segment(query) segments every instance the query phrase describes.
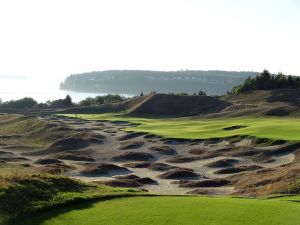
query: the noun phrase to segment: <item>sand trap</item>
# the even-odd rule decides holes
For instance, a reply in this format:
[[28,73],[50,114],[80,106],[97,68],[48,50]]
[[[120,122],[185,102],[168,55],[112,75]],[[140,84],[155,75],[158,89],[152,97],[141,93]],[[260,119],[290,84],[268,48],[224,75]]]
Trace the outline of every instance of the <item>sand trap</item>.
[[141,178],[133,174],[128,174],[130,175],[123,175],[115,176],[112,178],[119,179],[125,179],[128,180],[126,179],[133,180],[134,180],[139,178]]
[[201,159],[200,157],[194,156],[173,156],[175,157],[169,158],[165,161],[172,163],[183,163],[196,161]]
[[168,170],[177,168],[178,167],[171,166],[167,164],[163,163],[151,163],[151,165],[147,168],[154,171],[166,171]]
[[[59,140],[51,145],[40,154],[25,156],[29,159],[28,163],[33,164],[37,170],[58,174],[64,173],[68,176],[83,180],[101,182],[106,185],[121,187],[134,187],[146,189],[152,193],[165,194],[229,194],[237,191],[228,185],[234,185],[238,188],[234,179],[247,179],[248,172],[253,171],[253,174],[259,174],[265,168],[276,168],[294,161],[293,151],[297,150],[297,145],[289,147],[284,147],[288,144],[280,141],[276,145],[256,148],[249,138],[234,143],[234,140],[218,138],[206,140],[192,140],[167,138],[167,139],[155,135],[136,132],[127,132],[123,130],[131,125],[106,122],[86,121],[81,121],[81,123],[69,124],[73,120],[63,119],[67,127],[77,132],[70,137]],[[27,153],[24,148],[19,147],[17,152],[15,149],[9,150],[16,155],[12,155],[18,157],[22,151]],[[5,155],[0,153],[0,157],[11,158],[12,156]],[[54,159],[59,161],[47,161],[47,159]],[[125,149],[119,151],[118,146]],[[135,150],[125,150],[131,148]],[[16,163],[22,164],[22,161]]]
[[123,142],[119,144],[118,149],[123,150],[134,149],[141,148],[144,144],[144,142],[140,141],[126,141],[128,142]]
[[130,174],[128,175],[115,176],[113,177],[117,180],[132,180],[140,184],[145,185],[152,185],[157,184],[157,181],[154,180],[148,177],[145,177],[141,178],[133,174]]
[[174,169],[170,171],[164,173],[158,176],[159,178],[166,179],[184,179],[182,178],[188,179],[192,179],[200,177],[198,176],[200,175],[196,173],[189,169],[185,169],[177,168],[179,169]]
[[206,166],[212,168],[227,167],[232,167],[233,165],[234,164],[239,162],[238,160],[234,159],[220,159],[222,160],[218,160],[205,165]]
[[123,174],[130,173],[131,171],[124,167],[122,167],[112,164],[89,164],[91,165],[86,165],[86,167],[85,169],[81,171],[81,173],[86,175],[101,176],[113,176],[119,174]]
[[152,146],[148,149],[150,150],[161,154],[167,155],[171,155],[176,154],[176,151],[172,148],[169,146],[165,145],[163,146]]
[[79,161],[83,161],[94,162],[95,160],[85,151],[66,151],[68,152],[64,152],[56,154],[53,157],[57,159],[66,160]]
[[40,159],[35,162],[36,163],[41,165],[45,165],[52,164],[62,163],[63,162],[57,159],[50,158],[46,158],[44,159]]
[[0,157],[0,160],[6,162],[16,162],[29,161],[29,160],[28,158],[20,157]]
[[200,187],[219,187],[227,185],[231,182],[230,181],[223,179],[213,179],[215,180],[210,180],[194,181],[180,180],[182,181],[173,182],[179,185],[179,187],[191,188]]
[[43,167],[39,168],[39,171],[43,173],[58,174],[63,174],[70,171],[75,169],[75,167],[68,165],[67,165],[63,163],[59,163],[55,164],[50,164]]
[[97,182],[97,183],[106,185],[112,187],[121,187],[128,188],[132,187],[133,188],[141,187],[144,185],[142,184],[141,184],[134,180],[129,179],[127,180],[123,179],[119,179],[117,180],[113,180],[103,181]]
[[137,182],[144,185],[154,185],[158,184],[158,182],[148,177],[142,177],[144,178],[140,178],[136,179]]
[[143,135],[145,135],[145,133],[139,132],[130,132],[132,133],[128,133],[124,135],[117,138],[118,141],[123,141],[133,139],[139,137]]
[[89,145],[87,141],[83,139],[79,138],[64,138],[66,139],[61,139],[57,141],[52,144],[46,149],[41,151],[38,151],[31,153],[25,155],[36,155],[36,156],[40,155],[44,155],[51,154],[63,151],[72,150],[76,150],[88,147]]
[[142,152],[126,152],[112,158],[115,161],[146,161],[153,160],[154,158],[154,156],[148,153]]
[[214,174],[230,174],[243,172],[247,171],[251,171],[256,170],[264,168],[263,167],[255,165],[250,165],[252,166],[242,166],[226,168],[215,171]]
[[207,152],[207,149],[201,148],[192,148],[194,149],[189,149],[187,152],[193,155],[201,155]]
[[123,164],[124,167],[135,168],[147,168],[152,164],[145,162],[132,162],[134,163],[129,163]]

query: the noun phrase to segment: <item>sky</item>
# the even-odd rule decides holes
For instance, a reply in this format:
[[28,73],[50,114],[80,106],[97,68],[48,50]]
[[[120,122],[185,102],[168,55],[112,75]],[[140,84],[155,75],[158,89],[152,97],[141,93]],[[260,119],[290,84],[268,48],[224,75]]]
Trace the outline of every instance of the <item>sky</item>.
[[294,0],[118,0],[0,0],[0,75],[12,75],[31,76],[41,79],[54,79],[61,82],[69,74],[100,70],[119,69],[183,70],[189,69],[210,70],[259,71],[267,69],[274,73],[281,72],[288,74],[300,75],[300,65],[299,61],[300,47],[300,1]]

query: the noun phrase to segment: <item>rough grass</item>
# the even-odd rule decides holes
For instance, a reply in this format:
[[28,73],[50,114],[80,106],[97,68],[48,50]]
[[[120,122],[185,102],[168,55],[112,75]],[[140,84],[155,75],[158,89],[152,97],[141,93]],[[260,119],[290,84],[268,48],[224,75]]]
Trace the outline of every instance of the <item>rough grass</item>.
[[[90,114],[78,114],[76,117],[89,120],[127,121],[138,125],[134,127],[126,128],[130,131],[145,132],[169,138],[203,139],[231,137],[240,135],[243,136],[252,136],[260,138],[267,138],[275,140],[300,141],[300,118],[282,117],[261,117],[257,118],[251,117],[247,117],[216,119],[184,118],[149,118],[133,117],[120,113],[108,113],[104,114],[98,114],[94,115]],[[242,126],[242,129],[227,130],[223,129],[231,126]],[[75,117],[75,114],[64,114],[64,116]]]
[[294,225],[299,224],[300,216],[300,197],[278,198],[264,200],[260,199],[226,198],[208,197],[164,196],[158,197],[144,197],[122,198],[90,204],[86,203],[79,206],[60,209],[48,212],[18,223],[18,225],[63,225],[67,224],[86,225],[97,225],[101,224],[110,225],[181,225],[193,225],[197,224],[206,225],[274,225]]
[[104,186],[87,184],[82,182],[61,176],[41,175],[11,174],[6,174],[4,175],[0,175],[0,224],[14,224],[25,216],[52,208],[68,204],[73,204],[93,199],[99,199],[117,196],[131,195],[136,194],[136,191],[132,189],[128,189],[112,188]]
[[56,124],[52,124],[33,118],[20,115],[8,114],[0,114],[0,144],[4,145],[8,148],[16,150],[27,150],[40,149],[45,147],[63,136],[71,134],[72,131],[67,131],[61,130],[61,126]]

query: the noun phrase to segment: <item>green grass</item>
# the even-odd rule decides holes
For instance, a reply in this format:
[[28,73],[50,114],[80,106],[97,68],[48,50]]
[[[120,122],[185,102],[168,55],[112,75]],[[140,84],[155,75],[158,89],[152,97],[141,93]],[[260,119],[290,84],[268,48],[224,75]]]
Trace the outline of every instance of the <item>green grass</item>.
[[60,206],[68,204],[76,204],[94,199],[101,199],[110,198],[118,196],[122,196],[135,195],[141,193],[141,192],[134,189],[115,188],[104,186],[88,184],[61,176],[43,175],[29,175],[17,173],[0,175],[0,224],[7,224],[10,220],[14,224],[22,217],[30,215],[39,211],[43,211]]
[[[267,138],[276,140],[299,141],[300,139],[300,118],[282,117],[258,117],[260,118],[249,117],[208,119],[190,118],[149,118],[133,117],[120,113],[107,113],[105,114],[79,114],[76,116],[83,119],[94,120],[125,121],[133,123],[138,123],[139,125],[135,127],[127,128],[127,130],[134,131],[147,132],[169,138],[205,139],[214,138],[229,137],[237,135],[241,135],[252,136],[260,138]],[[223,130],[223,128],[238,125],[247,126],[244,128],[228,131]],[[66,114],[63,116],[75,117],[75,114]]]
[[[78,207],[72,207],[55,210],[37,216],[21,222],[17,225],[88,225],[97,225],[101,224],[108,225],[206,225],[296,225],[300,224],[300,206],[299,197],[289,198],[278,198],[265,200],[259,199],[226,198],[208,197],[170,197],[162,196],[160,197],[140,197],[122,198],[94,203],[95,204],[87,203],[83,204]],[[295,200],[293,202],[288,200]]]

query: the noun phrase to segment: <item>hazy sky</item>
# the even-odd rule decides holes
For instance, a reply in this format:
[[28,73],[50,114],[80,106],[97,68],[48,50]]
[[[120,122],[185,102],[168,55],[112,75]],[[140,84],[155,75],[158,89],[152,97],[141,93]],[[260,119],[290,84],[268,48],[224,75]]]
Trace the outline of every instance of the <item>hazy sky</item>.
[[165,70],[193,69],[246,70],[262,71],[265,67],[273,72],[281,71],[288,74],[300,74],[300,1],[294,0],[141,0],[0,0],[0,74],[8,74],[42,76],[49,76],[61,79],[71,73],[111,69],[142,69]]

